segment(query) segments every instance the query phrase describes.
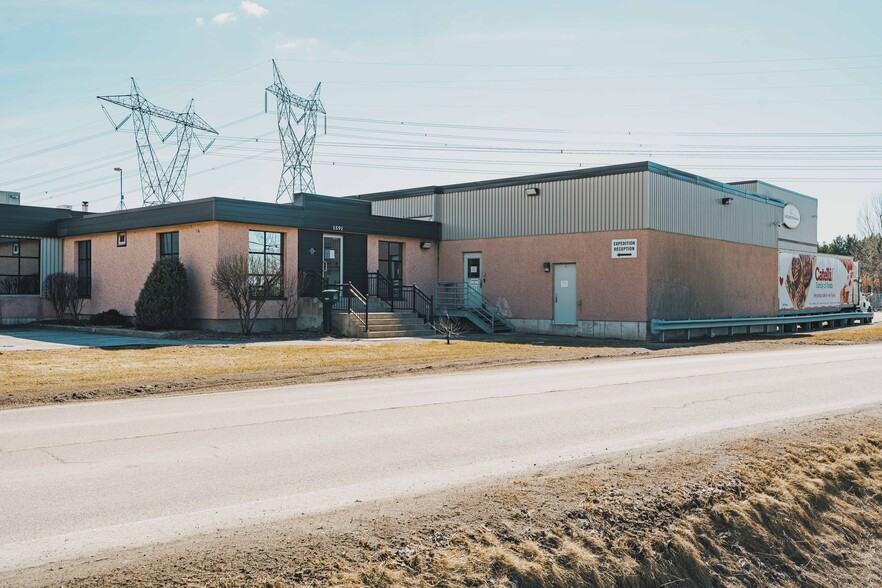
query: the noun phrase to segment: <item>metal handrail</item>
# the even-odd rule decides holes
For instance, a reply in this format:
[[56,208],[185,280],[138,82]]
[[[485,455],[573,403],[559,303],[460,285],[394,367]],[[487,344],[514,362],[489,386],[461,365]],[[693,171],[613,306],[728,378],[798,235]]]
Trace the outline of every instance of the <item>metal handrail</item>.
[[340,311],[344,311],[353,316],[361,323],[366,332],[369,327],[369,317],[368,298],[363,294],[350,282],[343,284],[331,284],[327,287],[338,289],[340,294],[337,302],[333,305],[332,310]]
[[368,273],[368,294],[375,297],[388,306],[390,310],[405,310],[414,312],[426,322],[430,322],[433,316],[434,304],[434,299],[425,293],[415,284],[409,285],[397,284],[379,272]]
[[393,282],[378,272],[372,272],[367,274],[368,282],[368,296],[374,296],[385,304],[389,306],[390,310],[394,310],[393,298],[395,297],[396,286]]
[[299,271],[300,275],[304,277],[307,283],[303,288],[303,296],[310,297],[319,297],[322,290],[327,289],[328,285],[328,281],[318,272],[312,269],[300,269]]
[[417,315],[422,317],[425,322],[431,322],[434,315],[434,298],[426,294],[415,285],[412,285],[413,293],[413,310]]
[[470,312],[476,315],[478,319],[487,322],[494,333],[497,321],[502,321],[499,307],[487,299],[467,282],[437,282],[435,301],[438,310],[461,310]]

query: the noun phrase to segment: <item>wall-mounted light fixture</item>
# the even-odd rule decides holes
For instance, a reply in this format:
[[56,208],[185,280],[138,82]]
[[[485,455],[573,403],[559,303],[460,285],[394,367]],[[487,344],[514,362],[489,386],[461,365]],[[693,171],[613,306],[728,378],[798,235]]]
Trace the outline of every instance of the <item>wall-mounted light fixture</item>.
[[732,197],[723,197],[721,200],[721,204],[725,206],[727,206],[731,204],[734,200],[734,198]]
[[551,271],[551,263],[549,262],[544,262],[543,265],[543,271],[547,273]]
[[539,188],[534,187],[530,187],[525,189],[525,194],[528,196],[538,196],[540,192]]
[[432,244],[431,242],[427,241],[421,241],[420,244],[420,248],[424,250],[427,250],[431,248]]

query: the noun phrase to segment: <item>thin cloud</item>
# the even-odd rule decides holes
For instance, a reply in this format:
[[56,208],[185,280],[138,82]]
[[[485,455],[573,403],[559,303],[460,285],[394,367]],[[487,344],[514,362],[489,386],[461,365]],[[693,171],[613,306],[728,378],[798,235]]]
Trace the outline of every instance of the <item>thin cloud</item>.
[[204,26],[206,23],[205,19],[202,17],[197,17],[195,20],[196,25],[200,26]]
[[232,23],[236,21],[236,15],[231,12],[224,12],[216,15],[211,19],[213,23],[220,26]]
[[265,16],[269,12],[266,8],[255,2],[248,0],[242,0],[240,3],[240,8],[244,11],[246,15],[256,17],[261,17]]

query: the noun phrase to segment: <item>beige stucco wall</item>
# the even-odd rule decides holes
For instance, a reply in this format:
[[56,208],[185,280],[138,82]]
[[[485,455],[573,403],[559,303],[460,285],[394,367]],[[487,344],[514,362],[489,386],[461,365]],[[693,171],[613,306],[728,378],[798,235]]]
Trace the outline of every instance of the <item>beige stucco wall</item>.
[[[70,237],[64,240],[64,271],[77,273],[77,256],[76,241],[92,240],[92,297],[84,303],[83,314],[92,314],[114,308],[128,316],[133,316],[136,299],[153,264],[158,258],[158,234],[175,231],[179,233],[179,258],[187,270],[191,294],[191,317],[197,319],[238,319],[237,311],[228,300],[219,296],[211,285],[211,276],[217,260],[222,256],[248,252],[248,230],[263,230],[283,233],[284,261],[286,269],[297,269],[297,232],[296,228],[230,223],[211,222],[127,231],[127,247],[116,247],[117,232]],[[277,318],[279,301],[268,301],[259,318]]]
[[368,272],[377,272],[379,267],[379,241],[391,241],[404,243],[403,254],[403,281],[405,285],[415,284],[427,294],[432,295],[437,274],[438,245],[432,240],[430,249],[425,250],[420,247],[422,240],[418,239],[401,237],[368,235],[367,254]]
[[[637,231],[586,233],[440,242],[440,280],[463,281],[463,253],[481,252],[486,280],[483,285],[483,294],[512,317],[527,319],[551,319],[553,314],[553,272],[543,272],[543,263],[576,263],[577,298],[582,303],[577,308],[577,321],[646,321],[648,305],[648,259],[645,248],[650,231]],[[611,259],[611,239],[638,238],[638,257],[634,259]]]
[[678,319],[759,316],[773,316],[777,314],[777,249],[653,231],[644,252],[649,262],[649,318],[672,320]]
[[[248,253],[248,231],[253,230],[283,233],[283,261],[285,272],[297,272],[298,249],[297,228],[233,223],[213,223],[217,225],[218,235],[218,246],[215,259],[228,255],[239,253]],[[219,297],[210,285],[210,273],[207,287],[212,290],[214,297],[213,316],[204,318],[231,319],[238,320],[238,314],[232,303],[226,297]],[[280,301],[274,300],[267,301],[258,317],[262,319],[273,319],[278,318]]]

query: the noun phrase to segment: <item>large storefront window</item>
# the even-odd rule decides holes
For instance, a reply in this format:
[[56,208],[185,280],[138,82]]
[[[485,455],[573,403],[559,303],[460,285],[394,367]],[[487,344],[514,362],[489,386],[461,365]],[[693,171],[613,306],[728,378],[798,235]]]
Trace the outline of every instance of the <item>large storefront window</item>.
[[0,237],[0,295],[40,295],[40,241],[36,239],[21,239]]
[[248,249],[250,279],[252,288],[267,288],[269,297],[283,297],[283,290],[281,277],[283,270],[282,241],[282,234],[277,232],[255,231],[249,231],[249,251]]

